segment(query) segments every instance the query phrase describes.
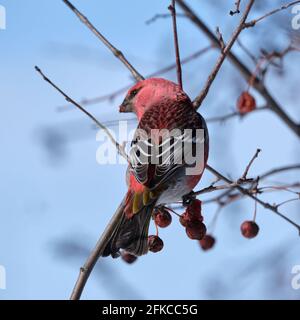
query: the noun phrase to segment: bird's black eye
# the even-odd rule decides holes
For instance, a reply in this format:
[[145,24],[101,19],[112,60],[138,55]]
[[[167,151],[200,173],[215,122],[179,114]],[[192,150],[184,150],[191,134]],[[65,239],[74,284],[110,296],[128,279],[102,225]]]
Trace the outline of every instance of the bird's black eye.
[[130,99],[134,98],[139,91],[141,89],[136,89],[132,90],[129,96],[129,100]]

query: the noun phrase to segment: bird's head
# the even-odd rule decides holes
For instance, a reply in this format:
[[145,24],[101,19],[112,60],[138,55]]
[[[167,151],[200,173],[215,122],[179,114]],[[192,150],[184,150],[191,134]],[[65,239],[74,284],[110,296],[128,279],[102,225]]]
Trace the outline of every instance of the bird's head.
[[179,86],[171,81],[160,78],[150,78],[139,82],[130,88],[123,102],[120,107],[120,112],[135,112],[139,120],[146,110],[152,106],[160,103],[163,101],[169,100],[171,102],[180,99],[189,99]]

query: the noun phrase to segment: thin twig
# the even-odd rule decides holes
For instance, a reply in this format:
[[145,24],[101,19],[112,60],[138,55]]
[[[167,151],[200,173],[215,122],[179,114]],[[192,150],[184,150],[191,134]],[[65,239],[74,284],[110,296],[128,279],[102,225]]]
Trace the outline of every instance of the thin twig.
[[240,12],[240,8],[241,0],[237,0],[235,3],[235,8],[236,6],[235,10],[230,10],[229,14],[232,16],[236,14],[239,14]]
[[[131,83],[121,88],[114,91],[114,92],[97,97],[88,99],[84,99],[80,101],[80,104],[82,104],[86,106],[95,104],[100,103],[106,101],[112,101],[118,96],[122,94],[127,90],[134,84]],[[197,51],[181,60],[181,65],[183,65],[192,61],[196,59],[215,47],[214,45],[209,45]],[[146,78],[149,78],[164,74],[176,68],[176,62],[175,62],[152,73],[147,75]],[[63,111],[72,110],[69,105],[58,106],[57,109],[59,111]]]
[[[218,44],[221,46],[221,54],[218,59],[204,86],[204,87],[198,96],[194,99],[193,104],[196,109],[198,109],[201,105],[203,101],[206,97],[222,65],[225,60],[227,55],[230,51],[235,42],[242,31],[246,20],[252,7],[254,3],[254,0],[249,0],[248,4],[242,17],[237,27],[233,33],[231,38],[226,46],[222,49],[222,44]],[[220,42],[218,38],[218,43],[221,43]]]
[[288,8],[297,4],[300,3],[300,0],[297,0],[283,5],[278,8],[271,11],[258,18],[257,18],[245,23],[244,28],[254,27],[257,23],[268,17],[277,13],[280,11],[288,9]]
[[218,38],[221,50],[223,52],[225,48],[225,44],[222,33],[221,32],[219,27],[217,27],[216,30],[216,34]]
[[[251,198],[266,209],[270,210],[283,219],[292,225],[298,230],[300,236],[300,226],[280,212],[278,210],[275,205],[274,207],[268,203],[261,200],[251,193],[246,189],[245,189],[239,185],[237,185],[233,187],[243,194]],[[210,172],[216,176],[229,184],[230,184],[234,183],[229,179],[216,170],[207,164],[206,167]]]
[[242,176],[241,180],[246,180],[248,172],[254,161],[258,156],[258,155],[261,151],[261,149],[257,149],[254,155],[248,164]]
[[243,180],[245,181],[240,180],[242,181],[238,181],[230,183],[223,185],[216,185],[218,186],[211,185],[200,190],[194,192],[193,195],[194,196],[201,195],[203,194],[226,189],[232,189],[239,185],[241,185],[245,183],[249,183],[249,181]]
[[230,119],[235,117],[239,117],[241,119],[245,118],[246,116],[254,113],[255,112],[266,110],[269,108],[267,106],[263,106],[255,109],[249,113],[241,114],[241,113],[237,111],[231,112],[233,113],[226,114],[222,116],[218,116],[205,119],[207,123],[218,122],[224,122]]
[[298,201],[300,199],[299,195],[297,198],[294,198],[286,200],[278,204],[273,205],[277,208],[278,208],[283,205],[291,202]]
[[[205,203],[213,203],[215,202],[219,204],[221,203],[226,205],[229,201],[232,202],[232,199],[236,200],[240,199],[243,195],[240,192],[232,193],[232,189],[229,189],[217,196],[203,201]],[[259,193],[271,191],[274,192],[274,191],[283,190],[288,191],[287,188],[294,187],[299,187],[299,183],[294,183],[286,185],[280,186],[268,186],[260,187],[258,191],[257,189],[257,183],[256,183],[248,189],[250,193],[251,192],[255,191],[255,193]],[[259,181],[262,181],[267,178],[271,176],[276,174],[293,170],[299,170],[300,168],[300,164],[294,164],[276,168],[266,172],[259,175]],[[229,200],[222,200],[224,199],[228,198],[227,199]],[[266,189],[271,189],[269,190]]]
[[260,175],[259,174],[260,179],[264,179],[272,175],[273,175],[287,171],[300,169],[300,164],[292,164],[294,165],[290,165],[284,166],[270,170]]
[[[253,85],[256,90],[264,97],[269,108],[300,138],[300,124],[299,124],[292,120],[279,104],[272,96],[268,90],[260,80],[256,78]],[[188,18],[205,34],[214,45],[220,46],[218,39],[215,35],[208,27],[183,0],[177,0],[177,4],[181,7]],[[228,58],[236,67],[248,82],[252,75],[252,73],[247,66],[238,59],[237,56],[230,51],[227,56]]]
[[238,39],[237,40],[236,42],[239,46],[246,54],[253,62],[256,66],[257,62],[257,59],[250,51],[241,41],[242,40]]
[[176,63],[177,77],[178,83],[181,89],[183,89],[182,76],[182,71],[181,67],[180,54],[179,45],[177,28],[176,15],[176,9],[175,0],[171,0],[171,5],[167,8],[170,10],[172,17],[173,27],[174,45],[175,47]]
[[257,213],[257,201],[255,201],[254,206],[254,210],[253,221],[255,222],[256,221]]
[[73,300],[79,300],[88,279],[93,269],[99,258],[102,254],[111,237],[111,236],[119,222],[122,216],[124,209],[124,199],[112,217],[109,223],[96,244],[93,250],[87,259],[83,267],[81,267],[78,278],[72,292],[70,299]]
[[[159,19],[171,18],[169,14],[155,14],[153,17],[145,21],[146,24],[148,25],[154,22]],[[176,14],[177,18],[180,17],[186,17],[186,15],[181,13],[178,13]]]
[[133,67],[125,57],[124,54],[110,43],[96,28],[71,2],[67,0],[62,0],[76,15],[84,25],[86,25],[94,34],[97,38],[101,40],[104,44],[116,57],[118,59],[122,62],[131,73],[137,82],[142,80],[144,79],[142,75]]
[[47,77],[42,71],[39,67],[35,66],[35,70],[43,77],[43,79],[47,82],[62,95],[63,95],[65,99],[76,107],[88,116],[92,121],[96,123],[97,126],[104,130],[107,135],[111,141],[116,147],[119,154],[123,156],[127,161],[129,163],[130,163],[127,155],[124,149],[114,138],[108,129],[100,122],[90,113],[74,100],[71,98],[62,90]]
[[[259,73],[263,74],[262,75],[261,80],[263,83],[263,79],[267,71],[269,66],[272,65],[277,67],[281,67],[273,61],[276,59],[280,59],[281,64],[284,57],[290,52],[296,50],[292,45],[292,43],[290,43],[285,49],[281,51],[277,51],[267,52],[262,50],[262,52],[263,56],[257,60],[255,69],[251,77],[248,82],[248,86],[247,91],[251,90],[250,89],[254,84],[255,80],[258,76]],[[264,68],[263,69],[262,65],[265,64]]]

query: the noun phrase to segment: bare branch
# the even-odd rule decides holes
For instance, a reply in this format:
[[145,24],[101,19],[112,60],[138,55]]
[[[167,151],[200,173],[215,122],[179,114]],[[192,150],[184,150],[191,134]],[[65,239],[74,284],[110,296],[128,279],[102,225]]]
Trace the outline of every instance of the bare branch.
[[105,132],[111,141],[116,147],[119,154],[123,156],[127,161],[129,163],[130,163],[127,155],[124,149],[114,138],[111,134],[109,130],[100,122],[90,113],[86,110],[74,100],[71,98],[55,84],[45,75],[39,67],[35,66],[35,70],[41,75],[46,82],[47,82],[62,95],[63,95],[65,99],[76,107],[84,113],[100,128],[105,131]]
[[[106,101],[112,101],[118,96],[122,94],[132,86],[132,83],[129,84],[111,93],[101,96],[93,98],[80,100],[82,101],[79,102],[84,105],[90,105],[95,104]],[[192,61],[196,59],[206,53],[214,47],[213,45],[209,45],[197,51],[181,60],[181,65],[183,65]],[[176,63],[173,63],[169,65],[152,73],[147,75],[146,78],[149,78],[164,74],[176,68]],[[63,105],[65,106],[61,106],[57,107],[57,110],[60,111],[72,110],[69,105]]]
[[[263,201],[258,198],[246,189],[245,189],[239,185],[233,187],[243,194],[251,198],[266,209],[270,210],[283,219],[292,225],[298,230],[300,236],[300,225],[299,225],[290,219],[280,212],[277,210],[279,209],[274,206],[270,205],[270,204]],[[228,184],[232,184],[233,182],[229,179],[213,168],[207,164],[206,168],[217,177],[228,183]]]
[[254,27],[257,23],[268,17],[277,13],[283,10],[285,10],[292,6],[296,5],[296,4],[300,3],[300,0],[296,1],[294,1],[283,5],[278,8],[271,11],[258,18],[257,18],[245,23],[244,28]]
[[220,31],[219,27],[216,28],[216,33],[218,38],[221,50],[223,52],[226,46],[225,45],[225,44],[222,33]]
[[123,53],[112,45],[96,28],[81,12],[77,10],[77,9],[70,1],[66,0],[62,0],[76,15],[84,25],[85,25],[93,32],[95,36],[103,42],[105,46],[109,48],[112,53],[122,62],[131,73],[137,82],[142,80],[144,79],[140,73],[133,67],[125,57]]
[[[294,191],[290,190],[290,188],[295,187],[299,187],[299,182],[287,184],[285,184],[278,186],[267,186],[261,187],[257,190],[257,180],[262,181],[271,176],[280,173],[295,170],[300,170],[300,164],[294,164],[276,168],[266,172],[259,175],[258,179],[256,179],[252,185],[248,190],[252,193],[259,193],[271,191],[279,191],[283,190],[295,193]],[[241,199],[244,196],[238,190],[236,193],[232,193],[232,189],[229,189],[217,196],[204,201],[203,202],[207,204],[215,202],[224,205],[230,203],[233,201]]]
[[300,169],[300,164],[293,164],[295,165],[290,165],[277,168],[271,170],[264,173],[260,175],[260,179],[265,179],[265,178],[275,174],[281,173],[287,171]]
[[236,6],[235,10],[230,10],[229,14],[232,16],[236,14],[239,14],[240,12],[240,8],[241,0],[237,0],[235,3],[235,8]]
[[240,117],[238,118],[242,119],[248,115],[252,114],[255,112],[266,110],[269,108],[267,106],[263,106],[255,109],[249,113],[241,114],[240,112],[236,111],[226,114],[222,116],[218,116],[205,119],[207,120],[205,121],[209,123],[216,122],[224,122],[235,117]]
[[238,185],[240,185],[244,183],[249,183],[249,180],[248,182],[244,181],[237,181],[235,182],[230,183],[223,185],[219,185],[217,186],[211,185],[193,193],[194,197],[195,196],[216,191],[227,189],[232,189]]
[[278,208],[283,205],[291,202],[298,201],[300,199],[299,195],[298,197],[286,200],[278,204],[274,205],[277,209]]
[[250,51],[241,41],[240,39],[237,39],[237,43],[239,46],[246,54],[253,62],[256,66],[257,62],[257,59]]
[[[211,86],[215,79],[227,55],[230,51],[233,45],[242,31],[246,20],[253,5],[254,1],[255,0],[249,0],[248,4],[242,17],[237,27],[233,33],[231,38],[226,46],[222,49],[222,44],[218,44],[221,46],[221,54],[217,61],[215,66],[209,76],[204,86],[204,87],[198,96],[194,99],[193,104],[196,109],[198,109],[201,105],[203,101],[206,97],[209,91]],[[220,43],[219,38],[218,41]]]
[[111,237],[111,236],[120,220],[122,216],[124,208],[124,200],[123,200],[108,224],[102,235],[96,244],[93,250],[86,261],[83,267],[81,267],[78,278],[72,292],[70,299],[73,300],[79,300],[80,298],[86,283],[93,269],[99,258],[102,254]]
[[[153,17],[145,21],[146,24],[148,25],[158,20],[159,19],[171,18],[169,14],[155,14]],[[177,18],[180,17],[186,17],[186,15],[185,14],[177,13],[176,14]]]
[[[256,77],[253,85],[256,90],[264,97],[268,106],[290,129],[300,138],[300,125],[293,121],[282,108],[276,100],[272,96],[262,82]],[[182,8],[187,17],[208,37],[213,44],[219,47],[219,42],[217,38],[211,30],[207,26],[194,12],[185,2],[184,0],[177,0],[178,5]],[[239,60],[236,55],[235,55],[230,51],[227,56],[230,61],[234,64],[248,82],[252,75],[252,72],[248,69],[246,65]]]
[[246,180],[248,172],[254,161],[258,156],[258,155],[261,151],[261,149],[257,149],[256,152],[250,161],[245,170],[241,179],[242,180]]
[[173,26],[173,31],[174,41],[176,60],[177,80],[179,85],[181,89],[183,89],[182,78],[182,73],[180,57],[179,45],[178,38],[177,26],[176,17],[176,7],[175,0],[171,0],[171,5],[167,8],[170,10],[172,18]]

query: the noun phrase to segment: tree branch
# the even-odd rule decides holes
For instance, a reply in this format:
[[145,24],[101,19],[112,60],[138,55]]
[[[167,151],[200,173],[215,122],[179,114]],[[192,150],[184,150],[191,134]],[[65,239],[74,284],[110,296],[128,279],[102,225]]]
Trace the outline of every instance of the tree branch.
[[94,34],[97,38],[101,40],[104,44],[116,57],[116,58],[120,60],[131,73],[137,82],[142,80],[144,79],[142,75],[133,67],[125,57],[123,53],[115,47],[107,40],[85,16],[69,1],[67,0],[62,0],[76,15],[84,25],[86,25]]
[[[286,113],[278,103],[272,96],[262,82],[256,77],[253,85],[256,90],[264,97],[269,108],[300,138],[300,125],[293,121]],[[187,17],[205,34],[214,45],[220,47],[219,41],[212,31],[206,26],[203,22],[185,2],[184,0],[177,0],[178,5],[182,8]],[[230,51],[227,55],[229,60],[232,62],[241,73],[248,82],[252,75],[252,72]]]
[[258,156],[258,155],[261,151],[261,149],[257,149],[256,152],[248,164],[245,170],[241,179],[242,180],[246,180],[248,172],[254,161]]
[[[84,105],[90,105],[106,101],[112,101],[118,96],[123,93],[127,90],[132,86],[132,83],[129,84],[111,93],[101,96],[93,98],[80,100],[82,101],[79,102]],[[206,53],[214,47],[213,45],[209,45],[197,51],[181,60],[181,65],[183,65],[192,61],[196,59],[202,55]],[[146,78],[149,78],[164,74],[176,68],[176,63],[173,63],[169,65],[152,73],[147,75]],[[63,105],[65,106],[61,106],[57,107],[58,111],[63,111],[70,110],[70,105]]]
[[230,10],[229,14],[232,16],[236,14],[239,14],[240,12],[240,8],[241,0],[237,0],[235,3],[235,10]]
[[234,111],[230,113],[226,114],[222,116],[219,116],[208,118],[206,120],[207,123],[218,122],[224,122],[229,119],[236,117],[243,118],[249,115],[254,113],[255,112],[264,111],[262,110],[267,110],[268,108],[267,106],[263,106],[255,109],[249,113],[241,114],[240,112],[236,111]]
[[244,28],[254,27],[257,23],[264,19],[281,11],[284,10],[288,9],[288,8],[297,4],[300,3],[300,0],[296,0],[298,1],[294,1],[281,6],[280,7],[269,12],[258,18],[252,20],[246,23],[245,22]]
[[181,89],[183,89],[182,78],[182,73],[180,57],[179,45],[178,38],[177,26],[176,19],[176,13],[175,0],[171,0],[171,5],[167,8],[170,10],[172,18],[173,25],[173,29],[174,43],[175,49],[176,63],[177,77],[178,83]]
[[209,76],[204,86],[204,87],[198,96],[194,99],[193,104],[196,109],[198,109],[201,105],[203,101],[206,97],[209,91],[211,86],[215,79],[224,61],[238,37],[244,28],[244,25],[255,0],[249,0],[248,4],[242,17],[237,27],[233,33],[231,38],[228,43],[223,49],[222,46],[224,46],[223,41],[222,43],[218,37],[218,43],[221,48],[221,54],[218,59],[215,66]]
[[74,100],[71,98],[62,90],[47,77],[42,71],[39,67],[35,66],[35,70],[41,75],[46,82],[47,82],[62,95],[63,95],[65,99],[76,107],[89,117],[93,122],[95,122],[98,127],[105,131],[105,132],[111,141],[115,146],[120,155],[121,155],[126,159],[129,164],[130,162],[126,153],[124,149],[114,138],[111,134],[109,130],[100,122],[90,113],[86,110]]
[[[269,203],[265,202],[258,198],[247,190],[240,186],[241,185],[237,185],[233,187],[236,189],[241,193],[251,198],[266,209],[270,210],[280,217],[285,220],[292,225],[298,230],[300,236],[300,225],[299,225],[290,219],[280,212],[279,212],[277,207],[275,206],[270,205]],[[206,168],[213,174],[220,179],[221,179],[229,184],[230,184],[234,183],[229,179],[213,168],[207,164]]]
[[[89,276],[92,270],[108,242],[124,210],[124,198],[121,204],[113,216],[91,254],[84,265],[80,270],[79,276],[71,296],[71,299],[79,299]],[[110,44],[107,39],[102,36],[88,20],[88,19],[81,14],[69,1],[63,0],[68,6],[93,33],[118,57],[131,72],[137,81],[144,79],[132,66],[125,58],[122,53]],[[293,225],[300,231],[300,226],[279,212],[276,207],[264,202],[251,193],[240,185],[235,183],[223,175],[213,168],[207,165],[207,169],[220,179],[224,181],[242,194],[247,196],[258,202],[263,207],[272,211]],[[43,73],[37,66],[36,69],[45,80],[61,94],[63,95],[68,102],[70,102],[92,119],[101,128],[105,130],[106,128],[94,117],[66,94],[48,78]],[[242,19],[246,18],[250,10],[254,0],[250,0]],[[225,49],[226,53],[230,54],[230,49],[234,42],[231,40],[227,45]],[[116,140],[112,140],[120,153],[122,149]],[[234,34],[233,38],[237,38],[240,32],[239,27]],[[184,1],[181,0],[176,0],[180,3]],[[217,41],[216,45],[219,45],[218,39]],[[106,133],[110,134],[107,130]]]
[[78,278],[72,292],[70,299],[73,300],[79,300],[88,279],[93,269],[99,258],[102,254],[111,237],[111,236],[119,222],[122,216],[124,208],[124,199],[112,217],[109,223],[99,239],[91,253],[87,259],[83,267],[81,267]]

